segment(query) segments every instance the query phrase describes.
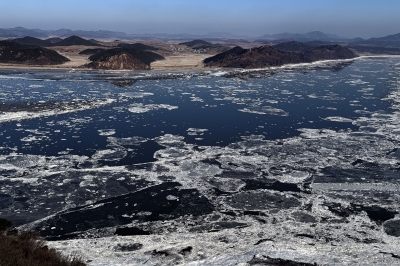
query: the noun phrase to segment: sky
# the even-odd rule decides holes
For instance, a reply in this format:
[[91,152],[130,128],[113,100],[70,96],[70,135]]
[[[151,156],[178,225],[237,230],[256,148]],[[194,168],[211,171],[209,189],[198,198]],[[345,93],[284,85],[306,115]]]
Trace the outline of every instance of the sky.
[[298,33],[304,33],[316,30],[345,37],[360,37],[364,38],[377,37],[400,33],[400,0],[239,0],[100,0],[0,0],[0,28],[10,28],[18,26],[51,30],[66,28],[77,30],[105,30],[120,31],[128,33],[163,33],[176,34],[180,33],[203,34],[215,32],[229,32],[233,34],[254,37],[285,32]]

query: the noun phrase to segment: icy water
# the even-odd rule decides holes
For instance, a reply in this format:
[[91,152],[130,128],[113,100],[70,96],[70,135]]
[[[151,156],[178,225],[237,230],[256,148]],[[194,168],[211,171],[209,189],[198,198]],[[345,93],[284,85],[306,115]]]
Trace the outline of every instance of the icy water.
[[[238,256],[234,262],[251,263],[269,256],[311,263],[330,264],[400,263],[400,253],[395,248],[400,235],[399,204],[400,152],[399,148],[400,130],[400,57],[358,59],[354,61],[329,62],[257,71],[155,72],[123,72],[119,73],[4,70],[0,72],[0,217],[7,218],[17,225],[38,230],[49,240],[59,240],[103,237],[103,242],[59,241],[64,249],[73,250],[82,245],[94,247],[122,265],[161,265],[199,261],[205,265],[226,265],[233,255]],[[343,257],[343,251],[332,247],[353,246],[357,256],[366,247],[376,247],[376,252],[369,252],[362,261],[353,254]],[[92,257],[87,253],[92,265],[102,265],[101,259]],[[169,236],[162,247],[155,236]],[[182,239],[192,235],[202,246]],[[135,244],[120,244],[133,235]],[[227,248],[237,242],[237,238],[243,242],[227,252]],[[291,252],[285,251],[287,241],[293,247]],[[114,244],[107,242],[110,237],[119,239]],[[185,243],[181,249],[175,247],[177,242]]]

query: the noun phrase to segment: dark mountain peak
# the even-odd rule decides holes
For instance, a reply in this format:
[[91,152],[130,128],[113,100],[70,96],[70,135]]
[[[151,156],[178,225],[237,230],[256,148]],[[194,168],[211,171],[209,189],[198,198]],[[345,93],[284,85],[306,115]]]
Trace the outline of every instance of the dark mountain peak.
[[27,36],[24,37],[11,40],[20,44],[26,45],[41,46],[41,47],[46,46],[49,44],[47,41],[33,37]]
[[[187,42],[179,43],[180,45],[184,45],[191,48],[192,49],[198,50],[199,49],[211,49],[215,48],[219,49],[223,48],[221,44],[215,44],[199,39],[195,39],[195,40]],[[225,50],[224,48],[223,50]]]
[[283,52],[278,50],[273,47],[268,45],[257,47],[249,49],[244,49],[238,46],[233,48],[232,49],[209,58],[207,58],[203,61],[206,66],[217,67],[223,67],[246,68],[255,68],[280,65],[286,62],[290,62],[292,59],[288,58],[282,63],[282,57],[289,57]]
[[66,41],[79,41],[77,42],[82,41],[87,41],[87,40],[80,37],[76,35],[73,35],[64,39]]
[[140,51],[149,50],[158,50],[158,48],[151,46],[140,43],[136,43],[132,44],[128,43],[121,43],[116,46],[123,48],[127,48],[136,50]]
[[210,43],[206,41],[198,39],[194,40],[191,40],[193,41],[179,43],[179,45],[185,45],[189,47],[199,46],[200,45],[204,46],[204,45],[208,46],[212,46],[212,43]]
[[58,42],[51,44],[53,46],[67,46],[75,45],[94,46],[100,46],[100,44],[92,42],[75,35],[68,37]]
[[161,55],[148,51],[132,49],[125,47],[120,47],[111,49],[99,51],[88,58],[92,61],[92,62],[84,66],[94,69],[107,69],[120,70],[124,69],[133,70],[146,70],[150,69],[150,64],[155,61],[165,59]]
[[37,41],[41,41],[43,40],[33,37],[30,36],[26,36],[24,37],[13,39],[11,40],[15,42],[16,42],[28,40],[29,42],[30,40]]
[[205,64],[213,64],[213,62],[222,61],[227,59],[228,58],[234,58],[238,56],[242,55],[248,51],[247,49],[243,49],[242,47],[238,46],[235,47],[229,50],[218,54],[212,57],[206,58],[204,61]]
[[0,63],[22,64],[33,65],[52,65],[61,64],[70,60],[59,54],[55,51],[44,48],[43,47],[23,45],[16,42],[8,41],[0,41],[0,52],[1,50],[0,59]]
[[229,50],[226,52],[224,53],[232,52],[230,53],[241,54],[243,53],[247,50],[239,46],[235,46],[235,47],[230,50]]

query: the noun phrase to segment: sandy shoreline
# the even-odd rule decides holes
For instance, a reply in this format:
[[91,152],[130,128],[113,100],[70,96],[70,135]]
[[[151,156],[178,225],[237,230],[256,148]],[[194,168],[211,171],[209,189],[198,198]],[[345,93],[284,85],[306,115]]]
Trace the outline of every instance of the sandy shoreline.
[[307,63],[287,64],[287,65],[267,67],[265,68],[249,69],[231,68],[227,69],[221,68],[214,68],[204,67],[203,60],[208,57],[213,56],[212,54],[198,54],[188,53],[177,55],[165,56],[165,60],[156,61],[150,64],[151,70],[103,70],[80,67],[90,61],[84,56],[74,56],[68,55],[68,58],[72,61],[59,65],[38,65],[12,64],[0,63],[0,69],[17,70],[64,70],[69,71],[73,70],[96,71],[119,72],[146,71],[179,71],[202,70],[224,69],[225,70],[240,70],[245,72],[250,71],[273,69],[317,64],[331,62],[349,61],[370,58],[400,57],[400,55],[380,54],[382,55],[361,55],[358,57],[350,59],[324,60]]
[[[150,64],[150,70],[193,70],[206,69],[203,64],[204,59],[214,55],[208,54],[191,54],[187,54],[175,55],[165,57],[165,60],[156,61]],[[90,62],[85,56],[68,55],[59,51],[58,52],[66,57],[72,61],[70,61],[60,65],[36,65],[18,64],[14,64],[0,63],[0,69],[26,69],[33,70],[31,69],[44,70],[73,70],[77,69],[82,70],[93,70],[89,68],[83,68],[81,66]],[[134,71],[132,70],[105,70],[108,71]]]

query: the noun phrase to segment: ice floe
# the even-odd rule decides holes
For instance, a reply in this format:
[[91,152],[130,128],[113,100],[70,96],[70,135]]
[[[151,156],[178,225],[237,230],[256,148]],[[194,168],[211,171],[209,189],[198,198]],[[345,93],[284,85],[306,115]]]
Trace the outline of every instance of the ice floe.
[[167,104],[147,104],[147,105],[140,103],[136,103],[138,104],[131,104],[128,110],[133,113],[145,113],[150,111],[154,111],[162,109],[173,110],[178,108],[178,106],[174,106]]

